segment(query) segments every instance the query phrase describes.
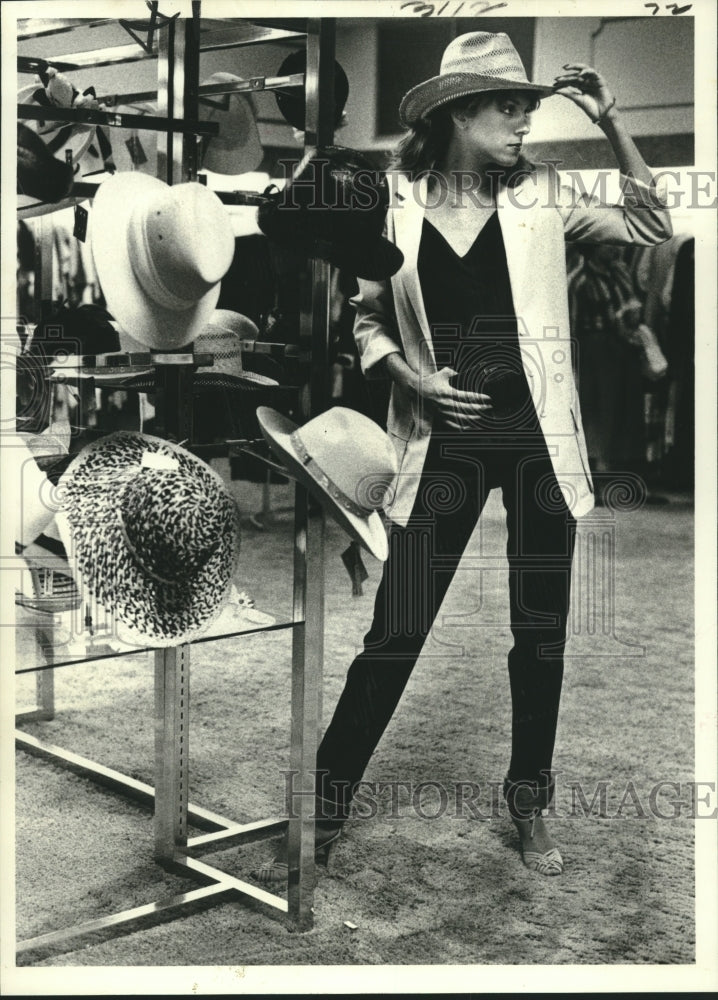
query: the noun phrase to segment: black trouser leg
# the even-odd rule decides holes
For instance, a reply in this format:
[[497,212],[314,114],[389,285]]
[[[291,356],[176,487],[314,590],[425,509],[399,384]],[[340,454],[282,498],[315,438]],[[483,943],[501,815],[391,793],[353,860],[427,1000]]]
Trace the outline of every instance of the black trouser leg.
[[[433,438],[419,492],[408,526],[393,528],[389,541],[389,554],[377,593],[372,625],[364,640],[364,649],[351,664],[343,691],[318,751],[317,770],[329,772],[319,779],[319,793],[325,815],[329,804],[337,802],[345,815],[355,787],[394,712],[483,507],[488,490],[478,469],[441,457],[441,440]],[[431,472],[440,458],[442,471]]]
[[547,800],[561,692],[576,521],[566,506],[555,479],[548,454],[540,448],[532,455],[526,455],[506,474],[502,483],[504,504],[507,514],[511,627],[514,641],[508,660],[512,705],[512,755],[508,774],[511,781],[537,782]]

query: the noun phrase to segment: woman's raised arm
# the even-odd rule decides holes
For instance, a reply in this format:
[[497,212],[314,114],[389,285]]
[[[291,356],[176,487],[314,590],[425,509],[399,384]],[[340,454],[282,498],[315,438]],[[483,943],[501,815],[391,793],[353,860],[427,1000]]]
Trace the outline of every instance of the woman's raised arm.
[[564,73],[557,76],[554,82],[555,92],[564,96],[581,108],[593,122],[601,128],[612,147],[620,169],[624,175],[631,176],[649,185],[653,180],[651,172],[623,123],[616,107],[616,101],[601,74],[591,67],[584,64],[567,64],[564,68]]

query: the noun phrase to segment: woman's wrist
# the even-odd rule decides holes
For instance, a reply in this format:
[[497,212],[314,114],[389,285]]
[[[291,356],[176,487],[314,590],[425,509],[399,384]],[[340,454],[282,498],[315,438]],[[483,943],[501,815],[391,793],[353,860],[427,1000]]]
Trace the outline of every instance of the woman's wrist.
[[616,107],[616,99],[614,96],[612,100],[599,116],[593,119],[593,124],[602,128],[607,124],[614,121],[618,118],[618,111]]
[[384,359],[384,365],[385,371],[389,378],[403,388],[407,389],[412,392],[417,392],[418,388],[418,376],[414,371],[407,363],[399,351],[387,355]]

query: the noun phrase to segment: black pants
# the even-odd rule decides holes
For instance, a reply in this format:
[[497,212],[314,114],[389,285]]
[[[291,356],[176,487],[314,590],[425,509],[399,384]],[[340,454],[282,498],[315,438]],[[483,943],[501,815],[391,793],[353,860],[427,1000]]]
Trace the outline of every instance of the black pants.
[[[346,818],[354,790],[395,710],[491,489],[501,487],[507,520],[511,628],[514,644],[507,658],[512,704],[512,752],[508,775],[512,781],[537,781],[544,786],[551,767],[559,705],[576,523],[558,487],[544,441],[538,429],[525,444],[499,442],[493,447],[469,432],[459,435],[433,434],[413,511],[407,527],[393,526],[389,540],[390,552],[376,596],[373,624],[364,639],[364,648],[349,668],[346,683],[317,755],[318,789],[324,816]],[[440,731],[430,737],[441,739]]]

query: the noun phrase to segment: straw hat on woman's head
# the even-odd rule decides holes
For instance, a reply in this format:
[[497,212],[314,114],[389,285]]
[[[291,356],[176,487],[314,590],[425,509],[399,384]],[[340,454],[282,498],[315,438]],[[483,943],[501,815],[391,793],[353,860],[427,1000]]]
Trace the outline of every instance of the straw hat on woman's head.
[[218,196],[199,183],[185,183],[172,186],[138,172],[116,173],[100,185],[93,203],[92,220],[92,251],[98,276],[110,313],[131,337],[152,349],[169,350],[189,344],[206,325],[219,299],[220,282],[231,264],[234,252],[234,237],[228,215]]
[[521,90],[531,92],[540,97],[550,96],[555,93],[553,86],[534,83],[528,80],[521,58],[509,37],[504,33],[492,33],[480,31],[460,35],[448,45],[442,57],[439,74],[417,85],[406,94],[400,105],[399,116],[403,126],[410,126],[437,108],[459,97],[475,93],[504,90]]

